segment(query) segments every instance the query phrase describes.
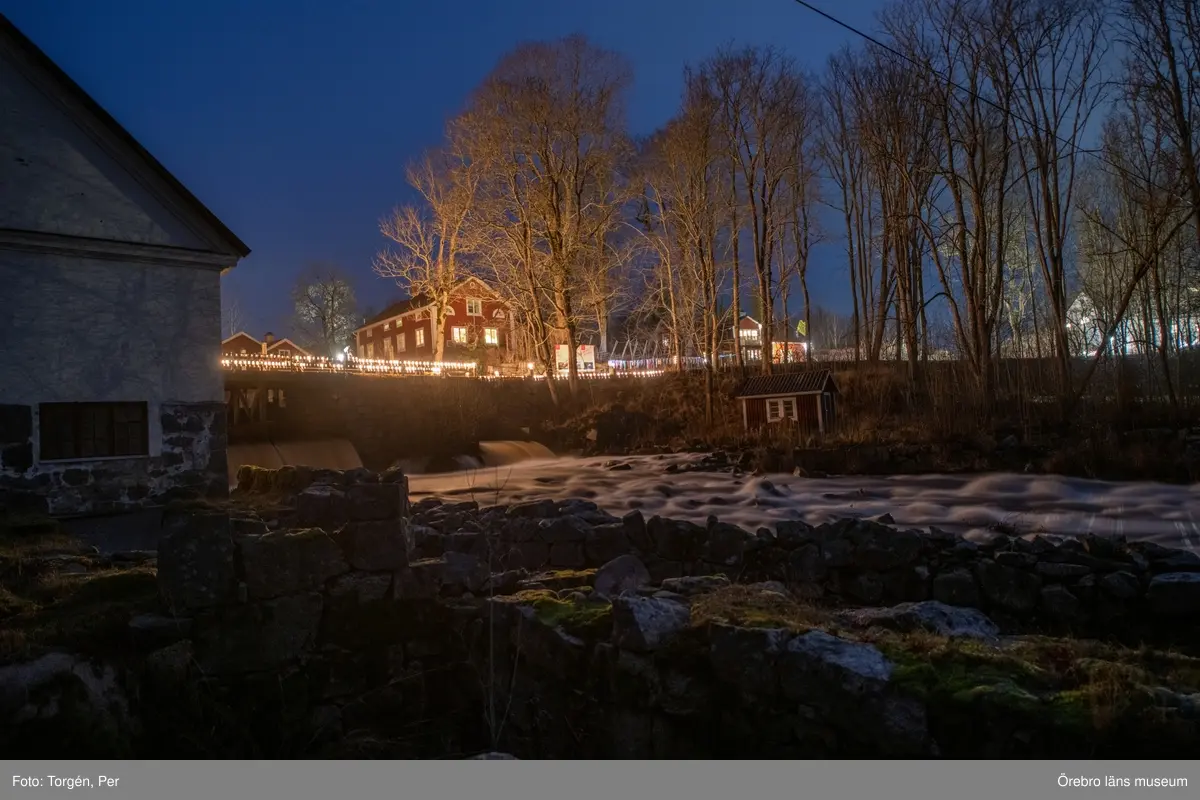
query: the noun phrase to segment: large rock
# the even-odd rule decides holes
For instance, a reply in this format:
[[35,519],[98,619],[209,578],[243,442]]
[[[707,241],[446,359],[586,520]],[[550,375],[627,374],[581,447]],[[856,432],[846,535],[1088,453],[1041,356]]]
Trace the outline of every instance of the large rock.
[[895,666],[873,645],[850,642],[821,631],[812,631],[788,642],[780,658],[780,678],[785,695],[820,713],[828,724],[849,741],[861,743],[871,752],[894,756],[917,756],[929,754],[928,723],[924,707],[918,700],[897,694],[890,685]]
[[604,524],[596,526],[587,535],[585,543],[585,551],[588,561],[593,564],[603,564],[629,552],[630,546],[626,538],[625,526],[619,522],[614,524]]
[[240,552],[249,599],[267,599],[297,592],[318,589],[329,579],[349,571],[349,566],[338,544],[322,529],[314,528],[304,530],[268,533],[264,535],[239,537],[236,543]]
[[401,515],[403,503],[403,486],[395,484],[366,483],[350,486],[346,492],[349,519],[353,521],[375,521],[396,519]]
[[1200,617],[1200,573],[1192,572],[1174,572],[1158,575],[1152,579],[1147,589],[1146,598],[1152,610],[1161,615],[1175,617]]
[[770,695],[779,687],[775,669],[775,661],[791,634],[786,629],[768,628],[747,628],[725,625],[714,625],[710,637],[710,660],[714,673],[719,680],[737,687],[742,694],[747,696]]
[[845,613],[842,618],[856,627],[879,627],[902,632],[922,630],[949,638],[965,638],[987,640],[996,638],[1000,632],[998,626],[982,612],[973,608],[952,606],[938,601],[926,601],[913,603],[905,603],[889,608],[862,609]]
[[333,485],[319,483],[309,487],[297,496],[296,507],[296,526],[304,528],[317,527],[332,531],[349,521],[349,506],[345,492]]
[[703,554],[704,561],[725,566],[736,566],[740,563],[750,542],[755,538],[753,534],[733,524],[720,522],[710,517],[707,533],[707,540]]
[[557,544],[568,543],[583,544],[592,530],[592,526],[576,515],[572,515],[542,520],[539,527],[542,540],[553,546]]
[[397,600],[430,600],[439,596],[446,571],[446,562],[443,558],[416,560],[395,574],[394,595]]
[[594,593],[599,597],[614,598],[626,593],[636,592],[640,587],[650,584],[650,575],[646,567],[639,558],[629,553],[611,560],[598,569],[594,578]]
[[322,596],[314,592],[282,597],[256,604],[246,604],[207,613],[197,619],[194,638],[198,664],[206,674],[219,675],[266,671],[279,668],[297,660],[315,647],[323,606]]
[[662,518],[655,515],[647,523],[647,529],[654,548],[655,554],[664,559],[672,561],[688,561],[696,555],[707,534],[705,528],[690,522]]
[[960,568],[937,574],[932,581],[932,598],[947,605],[965,607],[978,607],[981,603],[981,597],[975,577],[966,569]]
[[1002,565],[992,561],[981,561],[977,567],[979,582],[984,594],[990,602],[1005,610],[1022,614],[1032,612],[1038,605],[1042,581],[1037,575],[1017,568]]
[[207,608],[237,602],[238,584],[235,562],[235,546],[228,514],[209,514],[187,514],[170,519],[158,545],[157,579],[160,590],[170,609],[179,610]]
[[653,552],[653,543],[650,538],[647,528],[647,524],[644,516],[640,510],[634,509],[624,515],[621,519],[621,523],[625,531],[626,538],[631,545],[643,554]]
[[382,571],[399,569],[408,563],[408,538],[405,530],[406,520],[389,521],[353,522],[346,524],[335,533],[334,538],[341,547],[351,568],[367,571]]
[[690,624],[690,609],[685,604],[662,598],[625,595],[614,599],[612,609],[614,631],[613,640],[618,647],[638,652],[655,651]]
[[790,698],[811,705],[824,703],[832,695],[861,696],[881,693],[890,682],[894,667],[874,645],[846,641],[822,631],[811,631],[788,642],[781,657],[780,674],[784,693]]

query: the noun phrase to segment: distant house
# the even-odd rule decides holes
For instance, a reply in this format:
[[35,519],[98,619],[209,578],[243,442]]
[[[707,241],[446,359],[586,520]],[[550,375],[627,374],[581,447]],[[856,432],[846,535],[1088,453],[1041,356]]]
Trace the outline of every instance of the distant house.
[[365,322],[355,333],[355,350],[359,358],[394,360],[431,360],[435,352],[434,335],[441,336],[445,340],[444,360],[507,361],[511,348],[511,308],[492,288],[478,278],[470,277],[460,282],[453,292],[448,313],[441,331],[432,331],[434,304],[429,297],[419,296],[394,303]]
[[[1157,351],[1161,335],[1158,315],[1152,304],[1146,309],[1140,308],[1136,302],[1130,304],[1123,319],[1106,339],[1111,323],[1103,312],[1086,292],[1079,292],[1069,306],[1066,314],[1068,340],[1072,349],[1078,355],[1091,357],[1106,344],[1109,353],[1131,355]],[[1166,327],[1167,341],[1172,350],[1190,349],[1200,345],[1200,289],[1192,288],[1184,295],[1183,302],[1176,307],[1167,309]]]
[[[782,322],[778,322],[773,326],[772,349],[774,363],[797,363],[807,360],[807,341],[796,332],[787,330]],[[761,362],[763,357],[764,335],[764,325],[748,315],[742,315],[736,325],[735,332],[740,344],[743,359],[748,362]]]
[[113,511],[157,504],[176,497],[225,494],[228,490],[224,390],[220,367],[220,277],[250,250],[120,125],[5,18],[0,16],[0,279],[6,312],[0,319],[0,508],[28,508],[57,515]]
[[261,341],[243,331],[227,338],[221,342],[222,355],[229,357],[241,355],[266,355],[289,358],[299,356],[309,357],[313,354],[306,349],[301,347],[288,338],[276,340],[272,333],[267,333]]
[[792,423],[803,429],[823,433],[830,431],[836,420],[838,391],[830,370],[814,370],[802,372],[750,377],[740,387],[736,393],[741,407],[745,431],[753,431],[776,423]]

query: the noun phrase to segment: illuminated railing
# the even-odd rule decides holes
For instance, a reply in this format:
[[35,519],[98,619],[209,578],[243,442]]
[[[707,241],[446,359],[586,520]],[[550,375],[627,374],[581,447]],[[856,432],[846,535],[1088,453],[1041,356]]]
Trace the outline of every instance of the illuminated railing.
[[280,356],[237,355],[222,357],[220,363],[223,369],[235,371],[386,375],[394,376],[417,375],[438,375],[452,373],[477,374],[478,366],[475,362],[465,362],[363,359],[347,355],[343,360],[311,356],[284,357]]

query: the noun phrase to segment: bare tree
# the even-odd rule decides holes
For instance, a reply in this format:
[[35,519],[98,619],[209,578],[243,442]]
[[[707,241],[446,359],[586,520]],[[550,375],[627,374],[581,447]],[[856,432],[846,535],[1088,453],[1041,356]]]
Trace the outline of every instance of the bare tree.
[[222,325],[222,338],[229,338],[244,330],[245,320],[239,297],[223,285],[221,295]]
[[[794,145],[794,115],[803,105],[804,81],[793,62],[774,49],[752,47],[739,50],[724,50],[704,66],[703,72],[710,76],[712,93],[721,102],[721,118],[734,172],[743,189],[745,204],[744,218],[749,225],[756,294],[761,310],[763,329],[762,371],[769,374],[772,368],[772,340],[777,252],[781,228],[786,224],[785,180],[795,169],[800,153]],[[730,234],[737,240],[741,232],[735,228]]]
[[[505,56],[472,97],[469,110],[474,158],[484,165],[483,187],[486,197],[477,207],[476,222],[486,232],[484,261],[499,273],[510,291],[525,295],[518,302],[538,344],[549,376],[554,374],[553,338],[560,338],[574,354],[581,311],[581,273],[589,269],[608,269],[609,261],[600,251],[618,228],[624,193],[623,170],[631,151],[624,125],[623,98],[630,81],[629,68],[619,56],[574,36],[556,42],[527,44]],[[569,360],[569,382],[573,391],[579,378],[574,357]]]
[[334,356],[351,342],[358,325],[355,294],[350,280],[341,269],[333,265],[317,263],[311,266],[298,277],[292,293],[294,305],[294,318],[296,329],[306,345],[318,349],[327,356]]
[[407,288],[411,295],[424,297],[433,303],[432,320],[434,359],[443,360],[445,349],[444,327],[454,289],[468,274],[465,261],[472,249],[468,222],[478,193],[481,168],[466,151],[467,140],[457,120],[448,125],[445,148],[425,155],[407,168],[408,183],[421,195],[420,204],[399,207],[380,223],[380,230],[395,246],[379,253],[374,261],[374,270],[379,276],[390,279]]

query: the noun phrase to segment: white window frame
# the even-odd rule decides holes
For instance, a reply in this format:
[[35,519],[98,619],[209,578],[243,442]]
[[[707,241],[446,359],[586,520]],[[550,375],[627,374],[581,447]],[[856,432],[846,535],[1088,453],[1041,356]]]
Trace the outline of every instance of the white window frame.
[[796,421],[798,417],[797,403],[795,397],[778,397],[766,399],[766,413],[768,422],[779,422],[785,419]]
[[498,328],[492,327],[488,327],[484,329],[484,340],[486,345],[491,346],[498,346]]
[[[466,298],[466,310],[468,316],[483,316],[483,303],[481,298]],[[474,305],[475,310],[472,309]]]
[[453,326],[451,329],[451,341],[456,344],[467,344],[468,336],[467,326]]
[[425,327],[422,325],[416,329],[416,341],[415,345],[418,349],[425,345]]

